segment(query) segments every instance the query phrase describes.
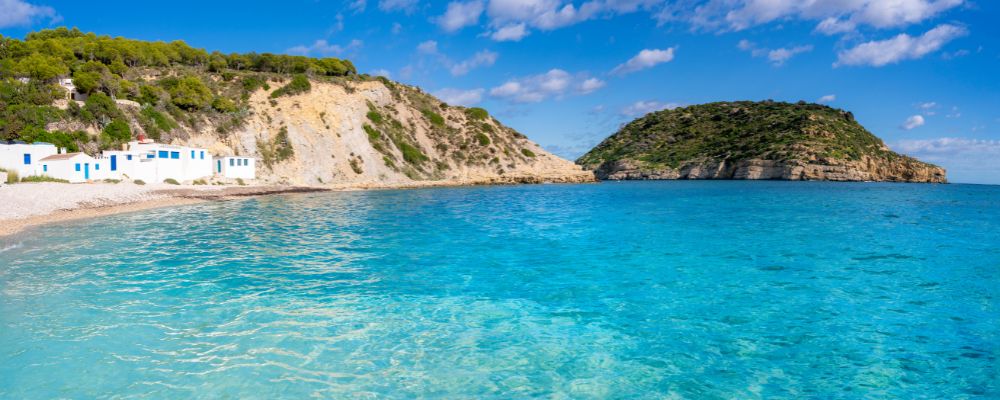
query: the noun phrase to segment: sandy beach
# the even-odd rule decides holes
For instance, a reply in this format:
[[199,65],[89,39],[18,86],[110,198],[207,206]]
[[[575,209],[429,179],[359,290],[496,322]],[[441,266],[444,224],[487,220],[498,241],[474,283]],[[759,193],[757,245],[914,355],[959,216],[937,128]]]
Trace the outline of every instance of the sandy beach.
[[0,236],[12,235],[32,226],[71,220],[104,216],[161,207],[192,204],[208,201],[221,201],[241,197],[287,193],[297,193],[330,190],[324,188],[280,186],[184,186],[162,184],[156,185],[138,185],[131,183],[117,183],[68,184],[58,183],[21,183],[0,186]]

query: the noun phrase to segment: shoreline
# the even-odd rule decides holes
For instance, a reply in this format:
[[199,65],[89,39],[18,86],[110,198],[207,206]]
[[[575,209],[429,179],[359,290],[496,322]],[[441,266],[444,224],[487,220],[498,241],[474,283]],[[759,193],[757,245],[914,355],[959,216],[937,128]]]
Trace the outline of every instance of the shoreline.
[[[48,183],[21,183],[0,187],[0,203],[10,203],[14,212],[0,213],[0,238],[12,236],[30,228],[56,223],[107,216],[159,208],[198,204],[215,201],[227,201],[243,198],[287,194],[341,191],[411,189],[447,187],[490,186],[554,183],[596,183],[597,181],[552,180],[515,178],[509,179],[467,180],[457,181],[420,181],[400,183],[354,183],[320,186],[289,186],[271,185],[249,186],[191,186],[159,185],[139,186],[126,183],[112,184],[101,183],[83,184]],[[61,196],[70,197],[41,205],[35,200]],[[105,193],[104,189],[123,193]]]

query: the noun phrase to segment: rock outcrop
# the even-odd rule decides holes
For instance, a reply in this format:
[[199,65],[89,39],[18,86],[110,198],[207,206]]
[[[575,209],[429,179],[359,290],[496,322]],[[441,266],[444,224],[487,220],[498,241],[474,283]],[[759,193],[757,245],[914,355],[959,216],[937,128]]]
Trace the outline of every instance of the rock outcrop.
[[[271,184],[373,187],[560,182],[589,182],[595,180],[593,173],[546,151],[523,135],[504,125],[482,110],[447,105],[417,88],[385,80],[366,80],[335,82],[314,81],[308,93],[270,99],[269,91],[259,90],[249,98],[249,115],[240,127],[220,136],[210,124],[199,130],[175,134],[174,143],[210,148],[214,154],[258,157],[258,181]],[[273,153],[277,147],[287,147],[290,158],[275,157]]]
[[945,183],[947,175],[942,168],[893,152],[880,140],[855,121],[852,114],[820,105],[800,103],[796,104],[769,102],[734,102],[730,103],[715,103],[652,113],[630,123],[576,161],[604,180],[656,180],[691,179],[872,181]]

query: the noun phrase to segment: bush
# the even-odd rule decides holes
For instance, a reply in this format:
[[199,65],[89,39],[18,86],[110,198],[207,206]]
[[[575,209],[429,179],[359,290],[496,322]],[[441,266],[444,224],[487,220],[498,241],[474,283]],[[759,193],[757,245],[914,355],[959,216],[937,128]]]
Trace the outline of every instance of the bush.
[[491,142],[490,138],[486,135],[485,134],[480,132],[475,135],[475,137],[480,145],[483,146],[488,146]]
[[114,119],[122,118],[122,114],[113,100],[108,96],[103,93],[98,92],[91,95],[87,98],[83,109],[88,112],[91,117],[97,122],[105,123]]
[[54,178],[52,177],[42,175],[40,176],[31,176],[25,177],[20,180],[21,182],[32,183],[45,182],[68,183],[70,182],[67,180]]
[[536,155],[534,152],[528,149],[521,149],[521,152],[524,156],[529,157],[535,157]]
[[206,185],[208,184],[206,180],[202,179],[198,179],[193,181],[193,185]]
[[398,146],[403,155],[404,160],[409,163],[414,164],[419,164],[430,159],[425,155],[418,149],[408,143],[400,142]]
[[366,114],[368,119],[372,121],[373,123],[378,124],[382,123],[384,120],[383,116],[378,112],[374,109],[370,109],[370,111]]
[[241,178],[236,178],[237,184],[241,186],[246,186],[246,185],[245,181]]
[[163,182],[167,184],[175,185],[179,185],[180,183],[176,180],[172,178],[168,178],[163,181]]
[[134,184],[139,185],[144,185],[146,184],[143,180],[137,179],[133,181]]
[[15,171],[7,171],[7,176],[6,183],[10,184],[14,184],[15,183],[20,182],[20,180],[17,172]]
[[291,96],[311,91],[311,84],[306,76],[302,74],[295,74],[288,84],[276,90],[270,94],[270,98],[277,98],[283,96]]
[[432,125],[439,126],[444,126],[445,122],[444,118],[439,114],[433,111],[424,108],[421,112],[431,123]]
[[116,184],[120,183],[122,181],[118,179],[104,179],[103,182],[107,183]]
[[116,119],[102,129],[101,138],[103,143],[109,146],[129,141],[132,137],[130,129],[127,123],[120,119]]
[[484,120],[489,118],[489,113],[485,109],[478,107],[474,107],[466,110],[466,113],[469,118],[473,120]]
[[363,128],[367,134],[371,142],[372,141],[377,141],[381,136],[380,132],[379,132],[374,128],[367,124],[363,124]]
[[233,101],[228,99],[224,97],[216,97],[212,104],[212,108],[220,112],[225,113],[229,113],[237,111],[236,105]]
[[211,90],[198,77],[192,76],[188,76],[180,79],[169,78],[162,81],[171,97],[171,100],[174,105],[186,110],[193,110],[205,108],[212,102],[213,98]]

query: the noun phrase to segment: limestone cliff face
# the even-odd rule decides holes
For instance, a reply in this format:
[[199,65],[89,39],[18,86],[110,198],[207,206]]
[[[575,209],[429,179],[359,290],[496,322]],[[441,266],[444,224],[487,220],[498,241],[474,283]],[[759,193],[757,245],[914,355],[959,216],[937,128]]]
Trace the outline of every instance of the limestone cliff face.
[[628,124],[577,161],[586,168],[594,171],[598,179],[621,180],[691,179],[748,179],[917,182],[946,183],[946,174],[944,169],[891,151],[883,142],[859,125],[850,113],[815,104],[767,102],[715,103],[652,113]]
[[215,154],[253,156],[258,158],[258,181],[265,183],[300,185],[339,185],[363,187],[384,187],[429,184],[459,184],[577,182],[594,181],[593,173],[547,152],[521,134],[501,124],[483,111],[447,105],[413,87],[382,80],[362,80],[353,82],[313,82],[309,93],[270,99],[269,91],[259,90],[249,98],[250,110],[241,126],[224,134],[217,133],[212,125],[174,137],[173,142],[208,148]]

